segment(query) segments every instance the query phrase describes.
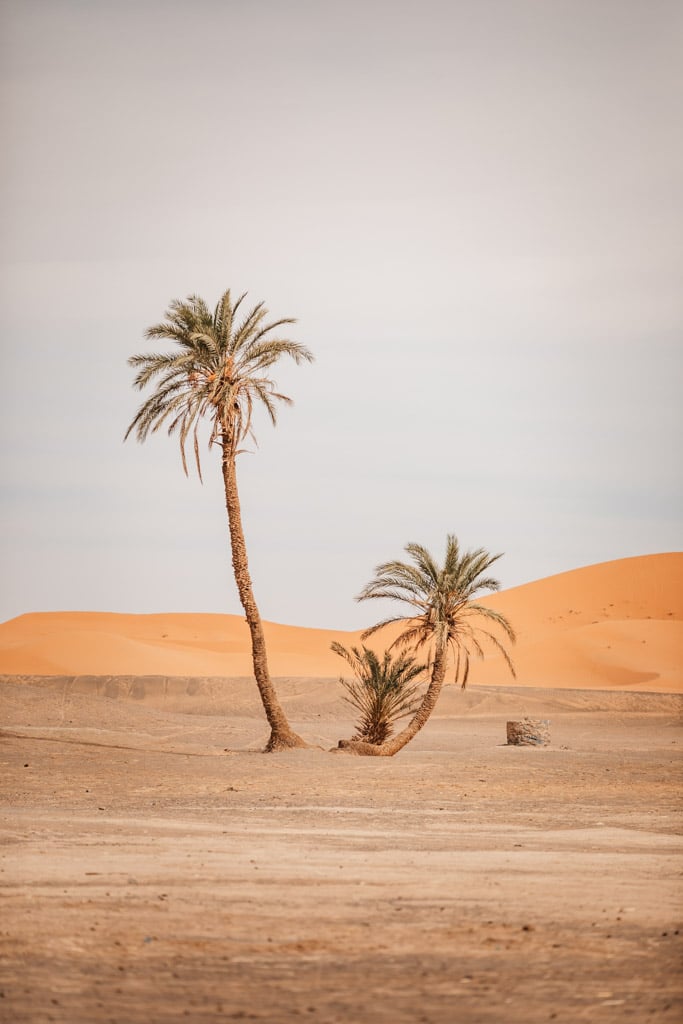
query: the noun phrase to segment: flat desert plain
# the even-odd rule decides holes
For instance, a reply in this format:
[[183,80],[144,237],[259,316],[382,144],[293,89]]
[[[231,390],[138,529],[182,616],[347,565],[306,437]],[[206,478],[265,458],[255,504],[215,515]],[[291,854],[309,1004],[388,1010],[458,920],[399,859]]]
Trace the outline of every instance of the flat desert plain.
[[[681,768],[683,667],[683,554],[668,554],[606,563],[543,580],[486,599],[506,613],[518,630],[515,681],[494,656],[477,665],[467,691],[446,686],[434,716],[413,743],[392,759],[367,759],[329,751],[353,732],[353,713],[337,680],[341,663],[328,650],[330,639],[356,643],[358,634],[267,625],[271,666],[288,717],[312,747],[275,756],[259,753],[269,733],[251,680],[245,623],[236,617],[195,615],[32,614],[0,625],[2,812],[0,944],[0,1021],[17,1022],[317,1021],[392,1022],[681,1021]],[[506,746],[505,723],[528,715],[550,719],[551,745],[543,749]]]

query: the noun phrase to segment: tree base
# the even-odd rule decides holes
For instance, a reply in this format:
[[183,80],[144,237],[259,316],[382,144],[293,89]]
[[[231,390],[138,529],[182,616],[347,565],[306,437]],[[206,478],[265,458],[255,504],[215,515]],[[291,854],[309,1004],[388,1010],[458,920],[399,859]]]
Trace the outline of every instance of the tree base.
[[292,731],[284,732],[276,732],[274,729],[264,750],[265,753],[279,752],[291,749],[302,749],[310,747],[302,738]]

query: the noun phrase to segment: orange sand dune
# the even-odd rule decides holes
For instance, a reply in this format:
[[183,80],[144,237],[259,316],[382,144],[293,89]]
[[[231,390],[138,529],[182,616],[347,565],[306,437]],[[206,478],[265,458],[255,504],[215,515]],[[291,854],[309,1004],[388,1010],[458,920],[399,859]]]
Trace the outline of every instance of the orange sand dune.
[[[514,654],[518,685],[567,688],[610,688],[657,692],[683,692],[683,552],[613,561],[565,573],[502,592],[484,601],[506,614],[519,634]],[[248,630],[242,617],[204,614],[168,614],[140,615],[68,612],[27,614],[0,625],[0,673],[30,675],[161,675],[242,676],[251,674]],[[265,623],[271,673],[275,676],[338,677],[343,663],[328,649],[333,638],[347,644],[359,642],[359,634]],[[474,664],[470,683],[507,684],[512,681],[501,658],[493,656]]]
[[[683,692],[683,551],[612,561],[564,573],[500,593],[484,601],[506,614],[519,634],[514,657],[519,684],[567,688],[613,688],[657,692]],[[475,680],[484,683],[503,683],[506,671],[501,658],[490,658],[476,667]]]

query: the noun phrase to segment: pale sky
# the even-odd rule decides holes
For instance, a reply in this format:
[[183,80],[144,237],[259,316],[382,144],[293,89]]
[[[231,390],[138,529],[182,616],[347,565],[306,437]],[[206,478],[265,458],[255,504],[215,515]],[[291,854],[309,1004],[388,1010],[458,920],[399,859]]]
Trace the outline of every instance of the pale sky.
[[314,366],[283,366],[277,381],[296,400],[274,431],[263,417],[256,422],[260,448],[239,465],[245,529],[256,596],[264,619],[348,630],[369,624],[380,610],[353,602],[378,562],[400,556],[408,540],[441,552],[449,530],[466,546],[505,552],[496,569],[505,588],[599,561],[682,548],[683,222],[683,7],[678,0],[375,0],[135,0],[18,0],[1,3],[2,193],[0,621],[28,611],[65,610],[241,612],[232,576],[218,458],[206,456],[204,485],[183,476],[176,441],[160,434],[142,446],[121,439],[143,396],[132,390],[127,356],[147,349],[144,328],[161,320],[170,300],[198,292],[212,305],[226,287],[265,302],[274,317],[298,317],[292,336],[315,352]]

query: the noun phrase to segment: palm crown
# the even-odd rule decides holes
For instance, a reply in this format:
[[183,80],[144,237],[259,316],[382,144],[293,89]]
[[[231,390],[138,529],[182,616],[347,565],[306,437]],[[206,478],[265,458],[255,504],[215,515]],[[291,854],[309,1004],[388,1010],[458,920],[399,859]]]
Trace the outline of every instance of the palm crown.
[[363,639],[387,625],[404,621],[405,627],[391,646],[422,648],[428,646],[435,653],[444,654],[449,646],[455,655],[455,679],[466,685],[470,666],[470,649],[482,658],[484,654],[482,642],[491,644],[501,653],[514,676],[515,670],[504,644],[491,630],[473,620],[482,619],[500,628],[511,642],[515,642],[515,633],[504,615],[473,600],[481,591],[496,591],[500,589],[499,581],[486,574],[491,566],[502,555],[492,555],[481,548],[461,554],[455,535],[448,535],[444,565],[439,566],[427,549],[417,544],[406,544],[405,551],[411,556],[412,564],[396,560],[381,564],[376,568],[374,577],[358,596],[357,600],[376,599],[389,599],[408,605],[410,612],[389,617],[364,632]]
[[238,319],[237,315],[246,293],[233,302],[229,289],[223,295],[213,313],[200,297],[192,295],[185,301],[174,300],[169,306],[163,322],[149,328],[145,335],[148,340],[162,339],[174,342],[176,347],[172,352],[134,355],[128,363],[138,370],[133,386],[141,390],[155,379],[157,388],[141,406],[126,433],[126,439],[133,431],[140,442],[166,424],[168,435],[178,432],[183,468],[187,474],[185,446],[191,436],[197,469],[201,478],[198,433],[200,422],[207,417],[212,425],[208,443],[220,442],[235,456],[239,446],[252,431],[252,417],[255,405],[262,403],[274,425],[279,401],[291,405],[291,399],[277,391],[267,371],[282,355],[290,356],[295,362],[312,361],[313,356],[304,345],[270,334],[277,329],[295,322],[292,318],[266,322],[268,314],[262,302]]

